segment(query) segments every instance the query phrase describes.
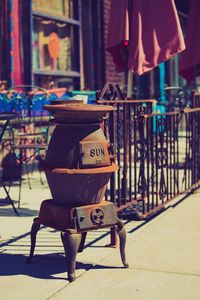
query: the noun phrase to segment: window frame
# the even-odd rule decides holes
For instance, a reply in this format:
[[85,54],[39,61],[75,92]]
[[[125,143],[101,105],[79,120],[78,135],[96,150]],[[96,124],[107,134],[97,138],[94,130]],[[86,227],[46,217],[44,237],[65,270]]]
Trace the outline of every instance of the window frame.
[[[80,85],[81,77],[81,67],[80,50],[81,46],[80,44],[81,40],[80,35],[81,37],[81,26],[80,15],[81,17],[80,11],[81,7],[80,0],[76,0],[75,7],[76,11],[76,15],[77,15],[79,19],[68,18],[63,16],[59,16],[58,14],[54,15],[43,11],[38,11],[33,9],[31,3],[31,35],[33,31],[33,27],[34,17],[38,17],[45,20],[52,20],[56,22],[61,22],[71,26],[74,26],[75,30],[73,31],[77,31],[77,37],[75,37],[73,42],[73,46],[76,50],[75,56],[75,60],[77,60],[78,69],[80,69],[78,71],[74,71],[50,70],[46,70],[38,68],[33,69],[33,63],[32,66],[32,81],[34,85],[37,80],[37,76],[43,76],[55,78],[58,82],[60,78],[61,82],[66,76],[66,78],[70,78],[75,82],[79,81],[79,85]],[[33,53],[32,36],[31,39],[31,57],[33,60]],[[76,83],[76,87],[77,89],[77,85]]]

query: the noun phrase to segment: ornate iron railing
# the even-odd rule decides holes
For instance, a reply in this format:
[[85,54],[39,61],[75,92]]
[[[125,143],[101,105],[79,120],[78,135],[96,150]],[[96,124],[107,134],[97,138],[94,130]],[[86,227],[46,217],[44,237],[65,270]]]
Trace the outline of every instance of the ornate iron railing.
[[116,160],[119,166],[119,170],[117,174],[113,175],[110,182],[110,189],[108,189],[107,198],[114,202],[118,208],[119,215],[123,218],[140,219],[149,217],[164,208],[166,204],[175,197],[183,193],[188,193],[199,185],[200,173],[200,108],[187,109],[161,114],[153,113],[154,100],[102,100],[98,103],[113,105],[115,110],[110,118],[107,135],[109,135],[110,140],[115,146]]

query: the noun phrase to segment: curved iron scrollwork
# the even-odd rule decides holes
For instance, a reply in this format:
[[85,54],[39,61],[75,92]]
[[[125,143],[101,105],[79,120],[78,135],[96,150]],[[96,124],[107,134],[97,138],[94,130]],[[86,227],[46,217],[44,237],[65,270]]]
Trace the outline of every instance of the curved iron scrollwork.
[[122,91],[118,84],[112,84],[109,82],[107,82],[104,86],[102,90],[97,92],[97,100],[105,100],[103,99],[109,100],[113,100],[117,99],[124,100],[126,99],[126,93]]

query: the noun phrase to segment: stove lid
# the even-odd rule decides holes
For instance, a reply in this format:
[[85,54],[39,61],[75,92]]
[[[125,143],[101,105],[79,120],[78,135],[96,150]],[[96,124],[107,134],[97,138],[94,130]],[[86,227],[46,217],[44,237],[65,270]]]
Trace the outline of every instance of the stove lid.
[[100,121],[107,116],[108,112],[115,110],[112,106],[108,105],[95,105],[91,104],[75,103],[69,103],[67,104],[62,104],[46,105],[45,104],[44,109],[48,111],[55,117],[57,122],[64,123],[78,123],[98,122]]

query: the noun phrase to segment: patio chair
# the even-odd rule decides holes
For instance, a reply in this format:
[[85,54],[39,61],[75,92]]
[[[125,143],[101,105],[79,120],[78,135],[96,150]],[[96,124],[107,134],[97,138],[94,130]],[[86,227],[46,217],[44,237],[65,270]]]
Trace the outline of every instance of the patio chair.
[[[0,186],[3,187],[4,190],[6,194],[6,198],[10,203],[12,205],[13,209],[18,216],[18,212],[15,207],[13,201],[10,196],[10,193],[9,195],[11,185],[12,185],[17,182],[17,183],[19,186],[19,196],[18,201],[19,201],[21,194],[21,184],[20,186],[21,180],[22,170],[22,166],[18,160],[14,152],[10,151],[10,152],[6,154],[3,158],[1,163],[2,171],[0,181]],[[7,187],[8,185],[8,189]]]
[[[14,109],[17,117],[13,123],[13,130],[14,132],[13,137],[12,150],[16,155],[22,167],[22,175],[24,170],[27,176],[29,188],[31,189],[31,185],[29,173],[32,172],[35,166],[38,167],[40,178],[41,184],[43,184],[41,173],[41,168],[37,166],[45,155],[47,147],[48,140],[49,126],[49,116],[47,112],[43,110],[43,105],[48,103],[48,93],[43,89],[38,87],[28,86],[17,86],[9,90],[10,97],[15,105]],[[20,207],[20,199],[21,191],[22,177],[21,175],[19,186],[19,198],[18,207]]]
[[[9,194],[9,190],[6,186],[7,182],[9,182],[9,189],[11,184],[14,180],[15,180],[20,177],[19,173],[20,171],[21,173],[20,168],[15,168],[20,166],[16,164],[18,163],[17,162],[15,158],[15,155],[11,153],[7,153],[3,158],[1,164],[2,170],[0,178],[0,187],[4,187],[3,188],[6,194],[6,198],[12,206],[14,211],[17,215],[19,215],[17,210]],[[12,120],[15,116],[15,115],[11,113],[0,113],[0,124],[1,122],[0,129],[0,138],[1,148],[2,146],[2,141],[6,130],[9,125],[11,118]],[[2,154],[0,155],[3,155],[3,151]]]
[[5,193],[6,193],[6,197],[5,200],[9,200],[8,201],[11,205],[15,213],[15,214],[19,216],[19,213],[16,208],[14,204],[12,199],[11,198],[9,194],[9,190],[7,188],[5,184],[1,179],[0,181],[0,187],[1,187],[3,188]]
[[[11,148],[10,148],[13,137],[12,125],[10,121],[9,120],[13,118],[14,118],[13,111],[13,104],[7,96],[7,90],[1,90],[0,93],[0,131],[2,131],[3,132],[1,140],[1,145],[0,149],[3,150],[10,151]],[[5,120],[8,121],[5,127]],[[5,129],[5,134],[4,131],[4,127]]]

